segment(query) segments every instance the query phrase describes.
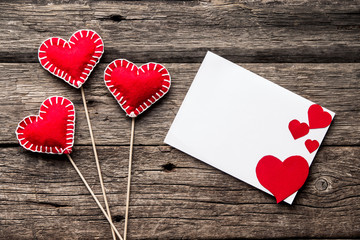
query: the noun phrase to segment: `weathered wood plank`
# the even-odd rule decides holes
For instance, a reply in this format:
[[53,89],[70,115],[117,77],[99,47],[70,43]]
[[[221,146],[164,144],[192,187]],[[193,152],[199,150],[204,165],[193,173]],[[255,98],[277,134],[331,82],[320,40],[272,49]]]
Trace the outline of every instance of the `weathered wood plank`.
[[[2,125],[0,139],[0,239],[109,239],[111,235],[108,224],[65,157],[30,153],[17,146],[14,132],[17,122],[27,115],[37,113],[40,102],[52,95],[62,95],[74,101],[77,109],[76,141],[73,157],[97,194],[101,198],[91,146],[89,136],[79,92],[43,70],[37,61],[37,48],[42,41],[51,36],[60,36],[67,39],[71,33],[81,28],[95,29],[104,39],[106,48],[102,63],[96,69],[85,87],[105,182],[115,223],[122,233],[125,208],[128,145],[130,122],[105,87],[102,80],[105,63],[122,56],[133,61],[155,61],[163,63],[169,68],[173,81],[172,88],[166,97],[137,119],[136,127],[129,232],[129,239],[160,239],[288,238],[358,238],[360,234],[360,175],[359,170],[360,136],[360,78],[360,50],[360,0],[338,1],[292,1],[288,0],[274,1],[259,0],[246,2],[234,0],[195,1],[148,1],[102,1],[13,0],[0,2],[0,90],[0,121]],[[163,144],[163,140],[207,50],[211,50],[235,62],[253,62],[241,65],[299,94],[336,112],[337,116],[312,166],[308,181],[300,192],[293,205],[276,204],[272,197],[205,164]],[[322,64],[328,62],[338,62],[343,64]],[[291,62],[279,65],[273,62]]]
[[[243,66],[290,90],[326,107],[337,113],[335,120],[328,133],[324,145],[359,145],[360,126],[357,122],[360,118],[360,64],[240,64]],[[0,115],[0,121],[2,125],[0,140],[0,144],[16,144],[15,129],[19,121],[24,117],[31,114],[37,114],[40,104],[46,98],[53,95],[62,95],[74,101],[77,111],[76,139],[75,144],[90,145],[90,139],[83,110],[81,96],[79,91],[71,87],[61,80],[54,77],[42,69],[40,64],[4,64],[0,65],[0,100],[0,112],[5,113]],[[165,64],[172,76],[172,86],[167,96],[137,118],[136,123],[135,143],[143,145],[157,145],[162,144],[167,132],[198,69],[200,64]],[[103,74],[106,64],[100,64],[94,71],[84,86],[87,97],[96,142],[100,145],[120,145],[129,144],[130,122],[106,88],[103,82]]]
[[2,31],[0,42],[0,62],[37,62],[37,48],[44,39],[53,36],[60,36],[67,39],[72,32],[82,28],[90,28],[95,30],[104,38],[105,46],[104,62],[109,62],[118,57],[128,58],[134,61],[150,60],[160,62],[200,62],[208,48],[236,62],[359,62],[360,44],[359,38],[360,28],[360,0],[342,1],[246,1],[231,1],[217,0],[215,1],[170,1],[166,5],[160,1],[130,1],[74,1],[70,4],[62,1],[5,1],[0,3],[0,27]]
[[[305,237],[328,238],[349,238],[359,236],[360,232],[360,170],[360,147],[325,147],[321,148],[311,168],[309,179],[296,198],[293,207],[286,204],[276,204],[272,197],[205,164],[170,147],[160,146],[137,146],[134,150],[133,174],[129,232],[129,239],[184,239],[243,238],[301,238]],[[111,236],[108,225],[65,156],[42,155],[28,152],[19,147],[1,148],[0,157],[0,236],[10,239],[107,239]],[[123,226],[126,185],[128,146],[99,147],[99,153],[112,213],[120,230]],[[101,197],[101,191],[95,173],[96,169],[90,146],[75,147],[73,158],[97,194]]]

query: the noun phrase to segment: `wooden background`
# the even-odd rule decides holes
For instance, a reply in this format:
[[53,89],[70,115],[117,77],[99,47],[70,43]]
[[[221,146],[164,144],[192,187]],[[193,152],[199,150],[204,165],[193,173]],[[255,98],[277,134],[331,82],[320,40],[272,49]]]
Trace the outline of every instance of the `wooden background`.
[[[129,239],[155,239],[314,238],[360,238],[360,230],[360,104],[360,1],[300,0],[224,1],[124,1],[9,0],[0,2],[0,121],[1,125],[0,146],[0,239],[111,239],[110,227],[65,156],[53,156],[28,152],[18,145],[14,132],[18,121],[30,114],[36,114],[42,101],[52,95],[61,95],[73,100],[77,109],[76,138],[73,157],[100,199],[101,194],[80,92],[42,69],[37,59],[37,48],[44,39],[55,35],[67,39],[78,29],[86,28],[96,30],[105,41],[105,55],[84,86],[113,218],[117,227],[123,232],[130,122],[103,84],[103,70],[114,58],[126,58],[137,63],[153,61],[163,64],[170,70],[173,82],[169,94],[137,119],[136,124],[131,202],[129,225]],[[274,198],[164,144],[164,138],[207,50],[211,50],[278,84],[334,111],[337,115],[311,167],[309,178],[292,205],[276,204]]]

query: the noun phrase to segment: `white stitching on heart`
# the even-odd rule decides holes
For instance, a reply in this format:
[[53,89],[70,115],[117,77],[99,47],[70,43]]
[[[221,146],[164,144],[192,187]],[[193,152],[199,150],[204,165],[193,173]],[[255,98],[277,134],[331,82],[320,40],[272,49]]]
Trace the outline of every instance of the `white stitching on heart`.
[[[73,103],[68,99],[60,96],[52,96],[43,101],[44,102],[40,105],[39,114],[40,115],[31,115],[26,117],[21,121],[19,122],[15,131],[15,133],[20,145],[26,149],[35,152],[55,154],[63,154],[67,149],[72,147],[74,143],[75,125],[75,107]],[[23,122],[27,125],[29,124],[25,121],[29,119],[30,123],[34,120],[30,119],[35,117],[35,122],[39,121],[38,120],[38,116],[41,120],[42,119],[41,115],[46,113],[45,111],[41,111],[41,106],[48,108],[45,103],[48,99],[51,105],[53,105],[52,101],[50,100],[53,99],[54,101],[54,97],[56,102],[60,99],[62,99],[60,105],[64,105],[64,100],[66,100],[70,102],[65,108],[73,107],[68,110],[68,112],[74,112],[74,114],[72,115],[68,115],[68,117],[73,117],[73,119],[67,119],[68,123],[66,124],[71,128],[67,128],[67,132],[66,135],[70,135],[71,136],[66,138],[66,143],[67,147],[63,148],[59,148],[55,147],[56,152],[52,152],[52,147],[49,147],[51,151],[48,151],[48,147],[44,146],[46,151],[42,151],[42,145],[37,145],[35,146],[35,150],[31,149],[34,145],[32,143],[29,147],[25,146],[29,143],[29,141],[24,142],[26,143],[21,142],[26,139],[24,138],[19,138],[19,135],[23,135],[23,132],[22,132],[25,128],[19,125]],[[71,140],[70,142],[67,140]]]
[[[133,63],[125,59],[116,59],[109,64],[104,71],[104,80],[105,84],[111,93],[115,98],[119,104],[121,108],[125,111],[127,116],[132,117],[136,117],[165,95],[168,92],[171,85],[171,77],[167,69],[162,65],[157,63],[149,62],[139,67],[138,67]],[[153,70],[156,70],[157,65],[158,66],[162,67],[158,72],[164,71],[165,69],[166,73],[162,74],[163,80],[164,82],[168,83],[168,86],[163,84],[162,86],[167,90],[163,92],[162,88],[143,103],[136,107],[134,111],[128,114],[126,110],[127,110],[129,106],[125,107],[126,100],[124,98],[124,102],[122,102],[124,96],[122,96],[121,92],[114,88],[113,90],[111,89],[115,86],[111,84],[111,73],[114,69],[111,67],[117,66],[116,62],[120,62],[120,67],[124,66],[122,65],[124,60],[127,64],[125,68],[128,68],[131,63],[132,65],[131,72],[135,68],[137,68],[137,75],[139,75],[139,69],[145,73],[145,72],[142,68],[147,65],[147,69],[150,70],[150,64],[155,64]],[[153,101],[149,100],[153,97]],[[157,98],[154,96],[156,93]],[[107,79],[107,75],[110,79]],[[120,99],[117,98],[120,97]]]
[[[96,34],[97,38],[94,42],[95,43],[100,40],[100,44],[97,45],[96,48],[103,47],[102,51],[96,50],[91,58],[95,58],[88,61],[92,62],[86,66],[91,66],[91,69],[85,68],[82,73],[80,77],[84,82],[72,80],[70,75],[66,73],[63,77],[64,70],[62,74],[56,71],[57,67],[51,69],[52,65],[51,63],[49,67],[45,67],[49,64],[49,61],[43,63],[47,57],[40,57],[41,54],[46,54],[46,51],[41,50],[43,45],[48,48],[47,42],[50,42],[51,46],[53,43],[52,38],[49,38],[42,42],[38,50],[38,58],[41,66],[52,74],[62,79],[70,85],[76,88],[80,88],[86,81],[88,77],[92,71],[99,62],[104,52],[104,46],[103,41],[99,34],[92,30],[82,29],[72,34],[68,42],[63,39],[58,37],[57,45],[60,46],[60,41],[64,41],[63,48],[65,48],[66,42],[70,49],[71,47],[70,43],[76,45],[72,40],[78,40],[79,34],[82,39],[83,35],[82,32],[87,31],[86,37],[88,37],[89,33],[92,32],[91,40]],[[75,35],[78,34],[78,36]]]

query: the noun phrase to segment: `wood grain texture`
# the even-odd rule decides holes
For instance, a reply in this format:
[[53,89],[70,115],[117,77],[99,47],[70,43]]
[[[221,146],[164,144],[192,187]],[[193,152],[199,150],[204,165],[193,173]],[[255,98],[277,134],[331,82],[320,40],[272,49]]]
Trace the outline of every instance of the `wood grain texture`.
[[[74,101],[77,112],[76,137],[73,158],[101,200],[101,194],[80,92],[43,70],[38,62],[37,49],[42,41],[49,37],[58,36],[67,39],[78,29],[86,28],[98,31],[105,43],[105,55],[84,86],[110,205],[115,224],[122,234],[124,220],[128,149],[130,134],[130,122],[106,88],[103,82],[103,72],[107,64],[116,58],[127,58],[136,63],[154,61],[164,64],[172,76],[172,86],[169,93],[136,120],[135,142],[130,210],[129,239],[248,239],[360,238],[360,123],[360,0],[335,1],[285,0],[276,1],[268,0],[241,1],[237,0],[152,1],[22,0],[0,1],[0,130],[0,239],[111,239],[111,233],[108,224],[65,156],[44,155],[27,152],[18,145],[14,132],[18,122],[27,115],[36,114],[42,101],[51,95],[61,95]],[[335,112],[336,117],[310,169],[309,178],[292,205],[276,204],[272,197],[181,152],[163,144],[165,136],[208,49],[276,83]]]
[[[352,64],[240,64],[244,67],[333,111],[337,114],[324,142],[325,145],[360,145],[360,126],[357,121],[360,117],[360,63]],[[37,114],[39,107],[43,100],[50,96],[59,95],[66,97],[74,102],[77,112],[76,116],[77,120],[75,144],[91,145],[82,103],[80,91],[70,86],[62,80],[55,77],[43,70],[40,64],[9,64],[1,63],[0,68],[1,73],[0,78],[0,99],[1,97],[0,111],[7,114],[0,115],[0,121],[5,124],[0,137],[0,144],[16,144],[17,142],[14,132],[18,122],[26,116],[32,114]],[[200,65],[196,64],[179,64],[165,64],[172,77],[172,86],[168,94],[161,100],[137,118],[136,123],[136,134],[135,145],[161,145],[172,122]],[[103,79],[103,71],[107,64],[99,64],[84,86],[96,143],[100,145],[121,145],[129,143],[130,133],[130,119],[125,114],[105,86]]]
[[[325,147],[321,148],[312,166],[307,182],[296,198],[293,207],[286,204],[276,204],[272,197],[168,146],[137,146],[134,150],[133,175],[129,227],[129,239],[146,239],[163,238],[183,239],[194,238],[200,239],[227,238],[315,238],[348,238],[360,235],[360,209],[359,205],[360,173],[360,147]],[[0,185],[0,236],[5,236],[9,239],[107,239],[111,236],[107,223],[68,161],[65,156],[47,156],[31,153],[18,147],[2,149],[0,156],[1,160],[0,167],[1,176]],[[126,166],[128,153],[128,146],[98,147],[111,210],[116,224],[122,230],[125,207],[126,180],[127,172]],[[92,150],[90,146],[75,147],[73,158],[97,195],[101,198],[101,190],[95,175],[96,167],[92,157]]]
[[137,1],[4,1],[0,3],[0,27],[2,31],[0,39],[0,62],[37,62],[37,49],[43,40],[53,36],[60,36],[65,39],[69,38],[72,32],[82,28],[88,28],[97,31],[104,39],[106,50],[104,61],[109,62],[120,56],[136,62],[149,60],[159,62],[201,62],[205,52],[209,49],[235,62],[359,62],[360,46],[359,36],[360,28],[360,0],[340,1],[325,0],[321,1],[292,0],[274,1],[233,1],[217,0],[213,1]]

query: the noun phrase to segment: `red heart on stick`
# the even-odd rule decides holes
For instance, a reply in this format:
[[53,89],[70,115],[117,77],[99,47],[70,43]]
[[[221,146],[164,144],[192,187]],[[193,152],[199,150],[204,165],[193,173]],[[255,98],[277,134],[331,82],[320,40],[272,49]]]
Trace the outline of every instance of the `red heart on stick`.
[[318,150],[319,144],[320,143],[316,140],[311,140],[309,139],[305,141],[305,145],[309,152],[310,153],[314,152],[317,148]]
[[309,132],[309,126],[305,123],[300,123],[298,120],[294,119],[289,123],[288,127],[292,135],[295,140],[308,134]]
[[55,96],[47,99],[43,102],[40,108],[39,115],[26,117],[19,123],[15,133],[21,146],[28,150],[35,152],[61,154],[71,154],[74,139],[75,125],[75,109],[73,103],[69,100],[63,97]]
[[256,174],[260,184],[268,190],[275,196],[277,203],[282,201],[300,189],[304,184],[309,172],[309,166],[307,162],[303,157],[299,156],[292,156],[288,158],[283,162],[277,158],[271,155],[267,155],[260,159],[256,167]]
[[327,112],[323,111],[323,109],[320,105],[316,104],[312,104],[308,110],[308,114],[309,124],[310,129],[323,128],[329,126],[332,120],[332,116]]
[[169,90],[171,83],[170,74],[164,66],[160,64],[151,62],[138,67],[133,63],[125,59],[118,59],[110,63],[105,70],[104,78],[106,86],[118,102],[127,115],[131,117],[136,117],[165,95]]
[[38,57],[41,65],[52,74],[64,80],[74,87],[79,88],[88,78],[88,77],[102,56],[104,49],[103,41],[97,33],[91,30],[79,30],[70,37],[69,41],[56,37],[50,38],[44,41],[40,46],[38,52]]

